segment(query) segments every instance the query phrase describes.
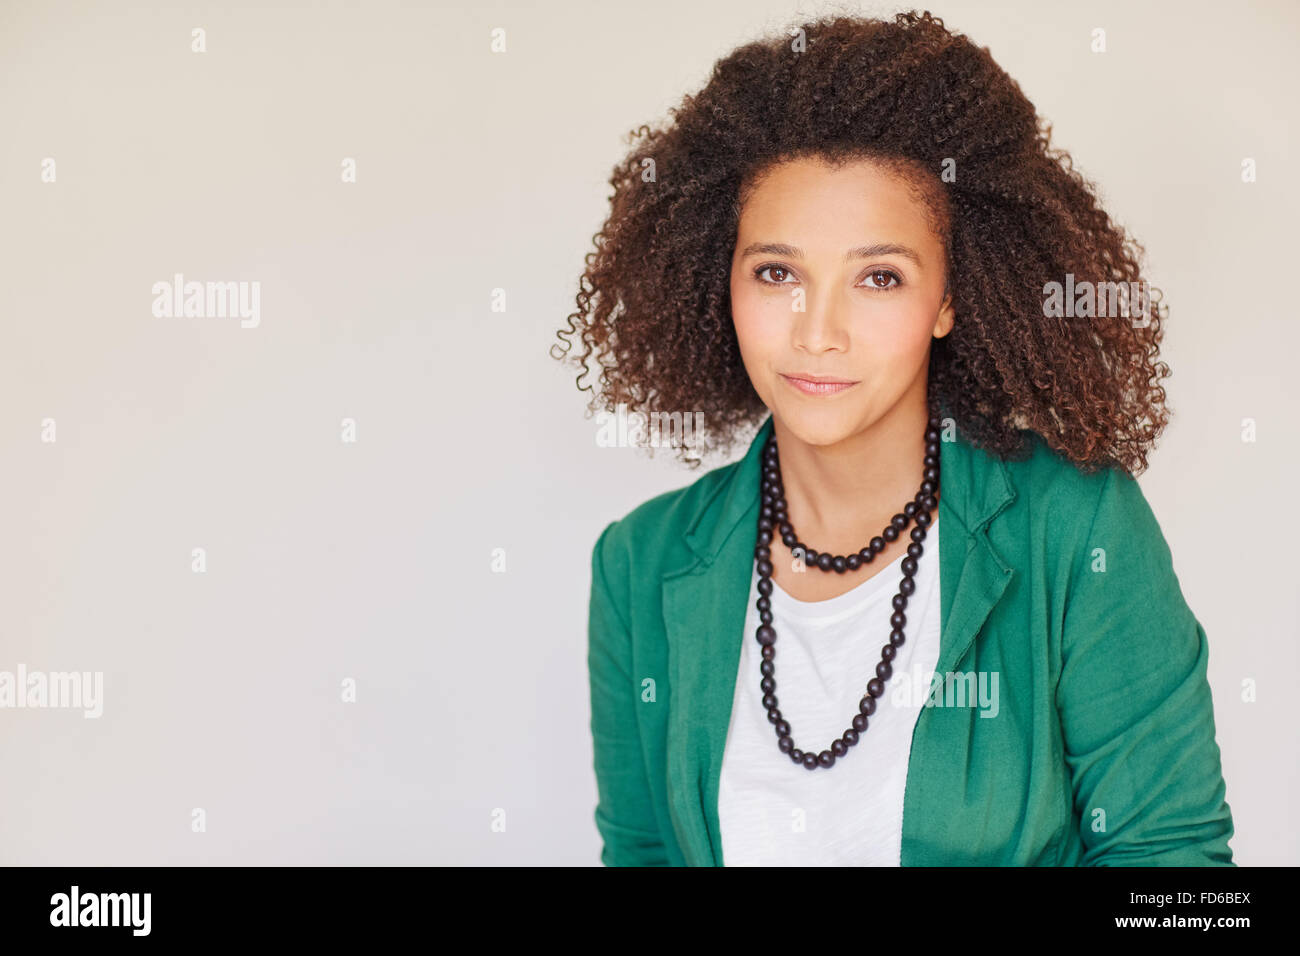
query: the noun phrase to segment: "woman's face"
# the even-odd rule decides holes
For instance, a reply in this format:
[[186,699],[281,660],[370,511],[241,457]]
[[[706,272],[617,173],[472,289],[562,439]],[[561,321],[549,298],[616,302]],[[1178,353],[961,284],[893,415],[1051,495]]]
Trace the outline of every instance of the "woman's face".
[[[924,405],[931,338],[947,335],[953,324],[951,301],[945,295],[945,258],[941,238],[933,232],[923,204],[898,175],[864,159],[835,169],[813,157],[775,165],[757,184],[742,209],[730,277],[732,315],[744,364],[758,396],[788,430],[806,443],[827,446],[865,430],[907,401]],[[799,385],[800,375],[851,382],[846,386]]]

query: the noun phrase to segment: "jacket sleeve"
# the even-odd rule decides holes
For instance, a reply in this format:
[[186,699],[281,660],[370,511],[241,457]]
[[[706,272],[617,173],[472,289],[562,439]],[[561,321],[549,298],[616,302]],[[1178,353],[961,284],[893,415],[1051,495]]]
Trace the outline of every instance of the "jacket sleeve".
[[1076,811],[1086,849],[1080,866],[1186,866],[1233,865],[1228,841],[1235,830],[1225,792],[1207,674],[1208,648],[1206,633],[1186,603],[1172,565],[1170,549],[1136,480],[1122,470],[1107,468],[1090,531],[1080,546],[1063,619],[1060,678],[1056,696]]
[[593,551],[589,621],[588,662],[591,702],[591,726],[598,793],[595,821],[604,844],[600,860],[607,866],[666,866],[670,864],[654,813],[639,734],[637,712],[640,690],[639,682],[631,670],[631,638],[627,618],[616,602],[606,570],[606,550],[615,521],[602,532]]

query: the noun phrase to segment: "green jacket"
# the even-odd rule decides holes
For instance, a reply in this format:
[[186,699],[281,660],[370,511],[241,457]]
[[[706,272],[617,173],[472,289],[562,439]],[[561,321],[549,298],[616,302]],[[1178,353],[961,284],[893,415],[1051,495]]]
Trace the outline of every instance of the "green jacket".
[[[997,671],[1000,708],[991,720],[976,707],[922,707],[913,734],[905,789],[901,855],[902,866],[1233,865],[1228,841],[1234,830],[1216,743],[1205,632],[1185,602],[1163,534],[1135,479],[1117,468],[1085,474],[1030,432],[1033,452],[1025,461],[1003,460],[957,439],[941,445],[940,553],[941,639],[936,672]],[[606,865],[723,865],[718,808],[719,778],[737,674],[753,568],[762,444],[773,428],[770,415],[741,461],[710,471],[685,488],[659,495],[604,529],[593,551],[588,660],[598,804],[594,813]]]

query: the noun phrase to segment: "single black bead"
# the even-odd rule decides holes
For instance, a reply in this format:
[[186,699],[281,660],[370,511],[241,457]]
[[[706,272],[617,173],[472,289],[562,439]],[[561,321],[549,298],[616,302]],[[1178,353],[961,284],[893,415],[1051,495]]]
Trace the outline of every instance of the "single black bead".
[[860,713],[852,717],[852,725],[855,731],[859,732],[866,731],[868,724],[868,718],[866,714]]
[[831,555],[827,553],[819,553],[816,563],[820,570],[825,571],[831,571],[833,564],[833,559]]
[[892,661],[895,657],[897,653],[897,648],[891,643],[883,646],[881,652],[883,660]]
[[773,621],[773,614],[769,611],[761,611],[759,613],[761,624],[771,625]]
[[894,628],[900,629],[904,627],[906,623],[906,616],[901,612],[895,611],[890,618],[891,627]]
[[897,539],[899,535],[899,529],[891,524],[882,530],[882,537],[887,541],[891,542]]
[[759,686],[764,694],[770,694],[775,692],[776,684],[773,678],[769,677],[764,677],[760,682]]
[[770,711],[777,707],[778,701],[777,697],[774,695],[765,695],[762,699],[762,706]]
[[789,753],[793,747],[793,741],[788,735],[784,735],[780,737],[779,736],[778,745],[779,750],[784,753]]
[[845,560],[846,566],[849,570],[856,570],[860,568],[863,562],[862,556],[858,553],[854,553],[847,556]]
[[830,749],[833,755],[837,758],[844,756],[848,752],[848,747],[843,740],[838,738],[832,742]]
[[904,577],[900,583],[900,592],[904,595],[910,596],[915,590],[915,580],[911,577]]
[[[902,593],[894,595],[891,601],[892,606],[897,610],[902,611],[906,609],[907,603],[907,596]],[[912,581],[913,579],[905,577],[902,582]]]
[[791,732],[791,727],[789,723],[782,718],[775,725],[776,732],[781,736],[788,736]]
[[802,763],[805,768],[811,770],[816,769],[820,763],[817,755],[810,752],[805,752],[802,759]]
[[763,578],[761,576],[757,583],[757,589],[760,594],[764,596],[768,596],[772,593],[773,587],[771,580],[768,578]]
[[771,599],[767,596],[760,596],[756,602],[757,609],[762,612],[770,611],[771,607]]
[[768,659],[760,663],[760,672],[766,677],[770,677],[774,676],[774,663]]
[[761,576],[768,577],[772,575],[774,568],[770,560],[763,559],[759,559],[757,563],[757,568],[758,572]]
[[[861,715],[868,716],[873,715],[876,705],[874,697],[869,693],[862,698],[859,704],[859,710]],[[870,685],[867,686],[869,691]]]
[[831,561],[831,568],[837,573],[843,574],[846,571],[848,566],[846,557],[841,556],[835,556]]
[[762,657],[766,660],[771,660],[775,654],[775,649],[774,645],[766,645],[761,648]]
[[905,641],[905,633],[900,629],[891,630],[890,641],[893,646],[901,646]]
[[918,563],[916,559],[909,556],[903,558],[902,562],[900,562],[900,566],[904,574],[910,576],[914,576],[918,568]]
[[771,626],[763,625],[756,630],[756,637],[759,643],[765,645],[774,643],[776,639],[776,632]]
[[901,531],[909,524],[910,519],[908,515],[901,513],[894,516],[891,520],[891,524],[896,530]]
[[869,695],[873,698],[877,698],[883,695],[884,689],[884,685],[881,679],[877,678],[868,682],[867,689]]
[[823,768],[829,768],[833,766],[836,756],[831,750],[822,750],[818,756],[817,761]]
[[869,546],[874,553],[878,554],[884,550],[886,546],[885,540],[881,536],[876,536],[871,539]]
[[909,501],[904,507],[903,512],[909,519],[915,515],[918,509],[918,504],[914,501]]
[[882,681],[887,680],[892,674],[892,666],[888,660],[881,660],[876,667],[876,674]]

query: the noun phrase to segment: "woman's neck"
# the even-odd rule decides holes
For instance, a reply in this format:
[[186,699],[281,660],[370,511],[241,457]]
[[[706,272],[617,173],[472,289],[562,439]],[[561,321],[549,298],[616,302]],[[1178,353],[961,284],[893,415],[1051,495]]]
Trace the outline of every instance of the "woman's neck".
[[800,440],[779,421],[773,421],[789,518],[801,541],[816,549],[844,555],[864,547],[916,494],[922,482],[928,409],[923,401],[901,403],[867,429],[830,445],[813,445]]

